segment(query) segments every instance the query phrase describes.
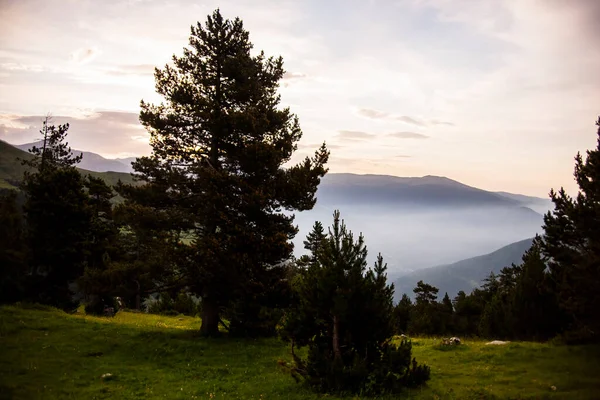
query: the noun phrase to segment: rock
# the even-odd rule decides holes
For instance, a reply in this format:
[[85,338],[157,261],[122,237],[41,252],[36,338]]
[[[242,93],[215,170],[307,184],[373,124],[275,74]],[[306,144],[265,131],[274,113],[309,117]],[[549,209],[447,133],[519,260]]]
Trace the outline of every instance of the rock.
[[510,343],[510,341],[503,341],[496,340],[486,343],[486,345],[502,345]]
[[113,375],[110,373],[106,373],[101,376],[101,378],[104,380],[108,380],[112,379]]

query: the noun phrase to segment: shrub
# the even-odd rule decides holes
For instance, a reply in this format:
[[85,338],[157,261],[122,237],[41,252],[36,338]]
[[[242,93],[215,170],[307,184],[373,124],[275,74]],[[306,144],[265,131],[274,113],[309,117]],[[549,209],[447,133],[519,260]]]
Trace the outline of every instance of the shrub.
[[[101,316],[114,316],[119,310],[119,305],[115,297],[109,296],[99,297],[101,296],[92,296],[91,300],[86,304],[84,309],[86,314]],[[108,308],[112,308],[112,313],[107,315],[105,311]]]
[[196,316],[199,312],[198,300],[189,293],[183,290],[177,294],[175,299],[167,292],[160,293],[156,299],[152,298],[147,301],[147,309],[148,313],[155,314],[168,315],[172,316],[181,314],[189,316]]

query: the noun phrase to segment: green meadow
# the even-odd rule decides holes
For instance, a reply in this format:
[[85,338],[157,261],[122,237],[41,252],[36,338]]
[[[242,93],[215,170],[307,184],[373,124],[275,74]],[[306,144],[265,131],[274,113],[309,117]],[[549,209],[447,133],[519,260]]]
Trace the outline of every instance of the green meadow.
[[[294,380],[280,364],[291,359],[288,345],[276,339],[207,339],[196,336],[201,322],[198,318],[162,316],[120,311],[114,318],[91,317],[80,313],[70,314],[40,306],[0,306],[0,399],[282,399],[312,399],[337,397],[316,394]],[[459,346],[441,346],[438,339],[415,338],[413,342],[413,353],[417,360],[432,366],[431,380],[422,388],[405,392],[400,398],[414,399],[600,399],[600,377],[593,372],[599,370],[600,346],[569,346],[523,342],[512,342],[501,346],[486,345],[484,341],[466,340]]]

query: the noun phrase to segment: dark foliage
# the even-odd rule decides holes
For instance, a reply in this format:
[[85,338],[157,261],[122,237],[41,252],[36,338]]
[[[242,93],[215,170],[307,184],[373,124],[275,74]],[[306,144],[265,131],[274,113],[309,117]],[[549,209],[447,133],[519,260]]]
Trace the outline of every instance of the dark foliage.
[[[388,391],[397,392],[401,387],[417,385],[429,379],[429,368],[412,363],[410,342],[403,342],[398,346],[389,340],[393,333],[392,308],[393,286],[386,285],[386,267],[380,254],[372,269],[366,269],[367,252],[362,234],[355,243],[352,233],[347,230],[336,210],[333,225],[325,239],[316,241],[309,240],[304,244],[311,252],[311,261],[306,269],[300,270],[293,283],[294,295],[294,305],[284,319],[281,331],[282,338],[291,342],[295,363],[294,373],[318,391],[374,394]],[[308,359],[300,359],[293,351],[294,346],[308,347]],[[321,237],[320,225],[315,225],[309,238]]]
[[47,119],[40,132],[43,136],[43,148],[39,149],[35,147],[29,151],[36,156],[22,163],[35,168],[25,173],[22,188],[26,196],[24,209],[27,226],[25,237],[29,248],[28,299],[65,309],[72,309],[77,306],[73,299],[72,283],[82,275],[87,254],[87,246],[91,229],[91,212],[87,202],[88,196],[85,190],[85,182],[74,165],[81,160],[81,156],[74,157],[65,141],[69,124],[57,127],[49,126]]
[[242,333],[255,328],[243,326],[255,323],[264,307],[271,307],[270,296],[258,296],[272,283],[275,266],[289,259],[293,250],[290,240],[298,231],[293,225],[293,216],[286,215],[283,210],[306,210],[314,207],[316,190],[321,178],[326,172],[325,166],[329,153],[324,145],[311,157],[292,167],[284,168],[302,135],[297,118],[287,108],[279,109],[278,85],[284,74],[282,59],[250,54],[252,45],[240,19],[225,20],[217,9],[203,25],[199,23],[192,27],[188,46],[181,57],[173,56],[173,65],[155,71],[157,92],[165,98],[164,104],[154,105],[142,101],[140,119],[151,135],[152,156],[139,158],[133,165],[138,178],[147,183],[142,187],[122,186],[119,190],[129,205],[134,204],[158,215],[164,214],[173,218],[158,230],[192,233],[190,252],[177,260],[176,273],[182,274],[188,287],[202,298],[202,334],[217,335],[220,316],[225,309],[239,309],[240,301],[246,309],[234,314],[238,317],[235,325]]
[[546,257],[551,276],[553,289],[557,296],[561,309],[569,316],[568,337],[571,341],[584,342],[600,340],[600,259],[600,214],[600,117],[596,123],[598,140],[596,149],[588,151],[585,160],[579,152],[575,158],[574,176],[579,188],[578,196],[571,198],[562,188],[556,193],[553,189],[550,194],[555,209],[544,216],[544,229],[545,233],[541,242],[541,252]]
[[18,203],[18,192],[13,190],[10,190],[0,193],[0,303],[8,303],[20,300],[25,294],[26,263],[27,249],[24,238],[24,221],[21,207]]

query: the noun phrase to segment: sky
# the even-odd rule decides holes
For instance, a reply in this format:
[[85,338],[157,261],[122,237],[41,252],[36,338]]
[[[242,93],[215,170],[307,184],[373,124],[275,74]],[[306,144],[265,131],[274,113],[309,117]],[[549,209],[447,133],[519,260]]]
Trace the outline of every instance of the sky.
[[324,140],[331,150],[330,171],[408,176],[440,175],[487,190],[499,190],[545,197],[551,188],[565,187],[569,193],[577,192],[573,177],[574,155],[597,146],[596,121],[600,113],[600,3],[596,0],[249,0],[214,1],[153,0],[0,0],[0,139],[16,144],[36,141],[43,116],[52,113],[54,123],[70,122],[69,143],[73,148],[95,152],[109,158],[149,155],[148,135],[138,122],[141,101],[162,102],[155,92],[153,69],[163,67],[188,44],[191,24],[203,23],[217,6],[225,18],[241,17],[255,48],[273,56],[282,55],[287,73],[281,83],[282,104],[298,115],[303,133],[295,160],[311,155]]

